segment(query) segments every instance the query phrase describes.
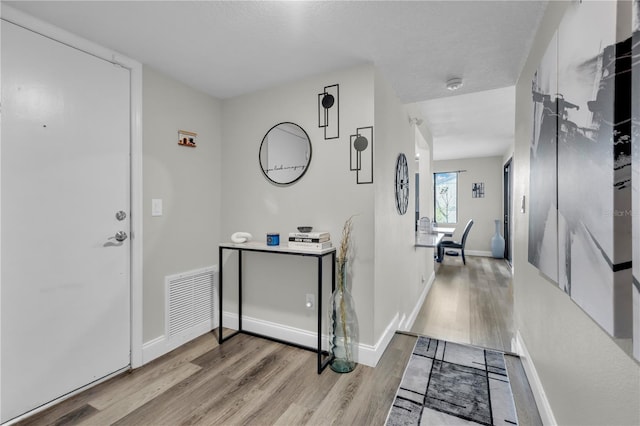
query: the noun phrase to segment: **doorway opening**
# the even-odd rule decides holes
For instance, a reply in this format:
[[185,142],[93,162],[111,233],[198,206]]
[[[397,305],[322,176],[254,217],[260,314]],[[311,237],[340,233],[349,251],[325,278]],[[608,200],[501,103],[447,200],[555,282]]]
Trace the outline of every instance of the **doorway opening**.
[[512,263],[512,226],[513,204],[513,199],[512,195],[513,187],[513,166],[512,157],[504,164],[503,175],[503,179],[504,197],[503,201],[504,215],[504,229],[503,231],[505,243],[505,250],[504,257],[511,267]]

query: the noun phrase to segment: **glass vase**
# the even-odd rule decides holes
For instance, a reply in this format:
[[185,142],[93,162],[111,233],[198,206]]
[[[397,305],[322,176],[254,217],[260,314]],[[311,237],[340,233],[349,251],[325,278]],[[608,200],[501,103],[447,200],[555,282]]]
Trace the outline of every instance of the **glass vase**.
[[357,348],[358,326],[353,298],[347,287],[347,269],[345,264],[342,268],[338,268],[339,272],[337,277],[338,281],[336,289],[331,296],[329,305],[330,309],[329,350],[332,359],[330,363],[330,368],[334,371],[340,373],[347,373],[352,371],[356,368],[355,356],[355,352]]

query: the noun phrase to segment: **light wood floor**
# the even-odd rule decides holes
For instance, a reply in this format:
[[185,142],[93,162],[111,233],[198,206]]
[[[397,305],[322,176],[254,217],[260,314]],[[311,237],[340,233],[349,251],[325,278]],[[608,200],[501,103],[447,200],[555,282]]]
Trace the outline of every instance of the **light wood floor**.
[[320,376],[316,372],[316,360],[315,353],[254,337],[239,335],[219,346],[211,332],[130,373],[126,373],[75,396],[20,423],[22,425],[192,425],[330,425],[383,425],[414,344],[416,337],[396,334],[376,369],[360,365],[350,374],[337,374],[327,368]]
[[412,332],[455,342],[465,343],[513,353],[512,342],[515,338],[515,330],[513,316],[513,290],[511,273],[508,264],[503,260],[484,257],[466,256],[466,266],[462,262],[461,257],[445,256],[443,262],[437,265],[436,277],[411,330]]
[[[327,369],[320,376],[316,372],[316,359],[314,353],[254,337],[239,335],[219,346],[213,333],[209,333],[138,369],[111,379],[25,420],[20,425],[203,425],[383,425],[416,339],[413,335],[396,333],[376,368],[358,365],[353,373],[340,375]],[[519,357],[506,356],[507,364],[520,425],[542,425]],[[460,280],[459,274],[477,277],[491,271],[503,277],[502,268],[496,261],[474,258],[463,271],[445,263],[438,273],[438,283],[447,288],[446,282]],[[424,322],[427,327],[430,322],[428,317]]]

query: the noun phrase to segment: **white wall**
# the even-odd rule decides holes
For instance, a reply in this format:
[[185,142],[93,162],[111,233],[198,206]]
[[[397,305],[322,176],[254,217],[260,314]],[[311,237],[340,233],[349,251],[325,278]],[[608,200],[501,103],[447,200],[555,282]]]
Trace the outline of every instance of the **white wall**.
[[419,216],[433,218],[433,148],[432,150],[433,140],[432,135],[426,127],[416,127],[416,154],[419,154],[419,165],[420,181]]
[[[429,249],[415,248],[415,180],[416,126],[409,122],[407,111],[399,101],[390,85],[376,72],[375,87],[375,130],[376,134],[375,169],[375,304],[374,312],[375,318],[374,337],[381,337],[396,315],[402,328],[408,320],[425,285],[421,278],[429,279],[433,268],[433,251]],[[397,211],[395,200],[395,169],[397,157],[402,152],[407,158],[410,179],[409,204],[405,215],[400,215]]]
[[[502,187],[503,163],[502,157],[486,157],[479,158],[433,161],[433,172],[443,172],[461,170],[466,170],[458,174],[458,218],[454,239],[460,241],[464,227],[471,218],[475,221],[468,236],[465,251],[471,254],[491,256],[491,239],[495,232],[495,219],[500,220],[500,233],[503,234],[503,191]],[[484,182],[485,198],[472,198],[472,183]],[[433,212],[433,204],[430,211]]]
[[[514,217],[515,224],[514,277],[514,311],[517,328],[526,346],[557,423],[564,425],[623,425],[640,424],[640,367],[635,361],[562,291],[554,284],[545,279],[527,260],[528,234],[528,214],[529,206],[527,202],[527,212],[522,214],[517,207]],[[567,7],[579,4],[567,2],[550,2],[528,59],[516,87],[516,123],[514,200],[519,200],[522,195],[529,196],[529,153],[532,119],[531,80],[542,56]]]
[[[424,124],[415,128],[415,153],[420,155],[416,166],[420,174],[419,217],[427,216],[431,218],[433,207],[433,177],[432,173],[433,141],[433,137]],[[415,277],[414,281],[421,290],[420,297],[412,300],[414,310],[406,324],[402,324],[401,329],[406,330],[410,329],[435,278],[435,266],[434,259],[435,249],[431,248],[417,248],[415,251]]]
[[[221,107],[219,101],[163,75],[148,67],[143,68],[143,223],[144,228],[143,249],[143,341],[147,342],[164,334],[165,309],[164,280],[166,276],[217,264],[217,246],[219,242],[221,182]],[[178,130],[197,132],[197,149],[177,145]],[[163,199],[164,215],[159,217],[151,217],[151,200],[155,198]]]

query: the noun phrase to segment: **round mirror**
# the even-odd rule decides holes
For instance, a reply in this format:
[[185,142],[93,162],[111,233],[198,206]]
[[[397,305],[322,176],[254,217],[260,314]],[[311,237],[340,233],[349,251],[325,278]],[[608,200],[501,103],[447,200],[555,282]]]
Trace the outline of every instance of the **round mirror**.
[[269,180],[277,184],[282,185],[292,184],[301,178],[306,171],[311,159],[312,148],[310,140],[306,132],[301,127],[294,123],[289,122],[285,122],[276,125],[269,130],[264,137],[261,144],[259,154],[259,159],[262,172]]

